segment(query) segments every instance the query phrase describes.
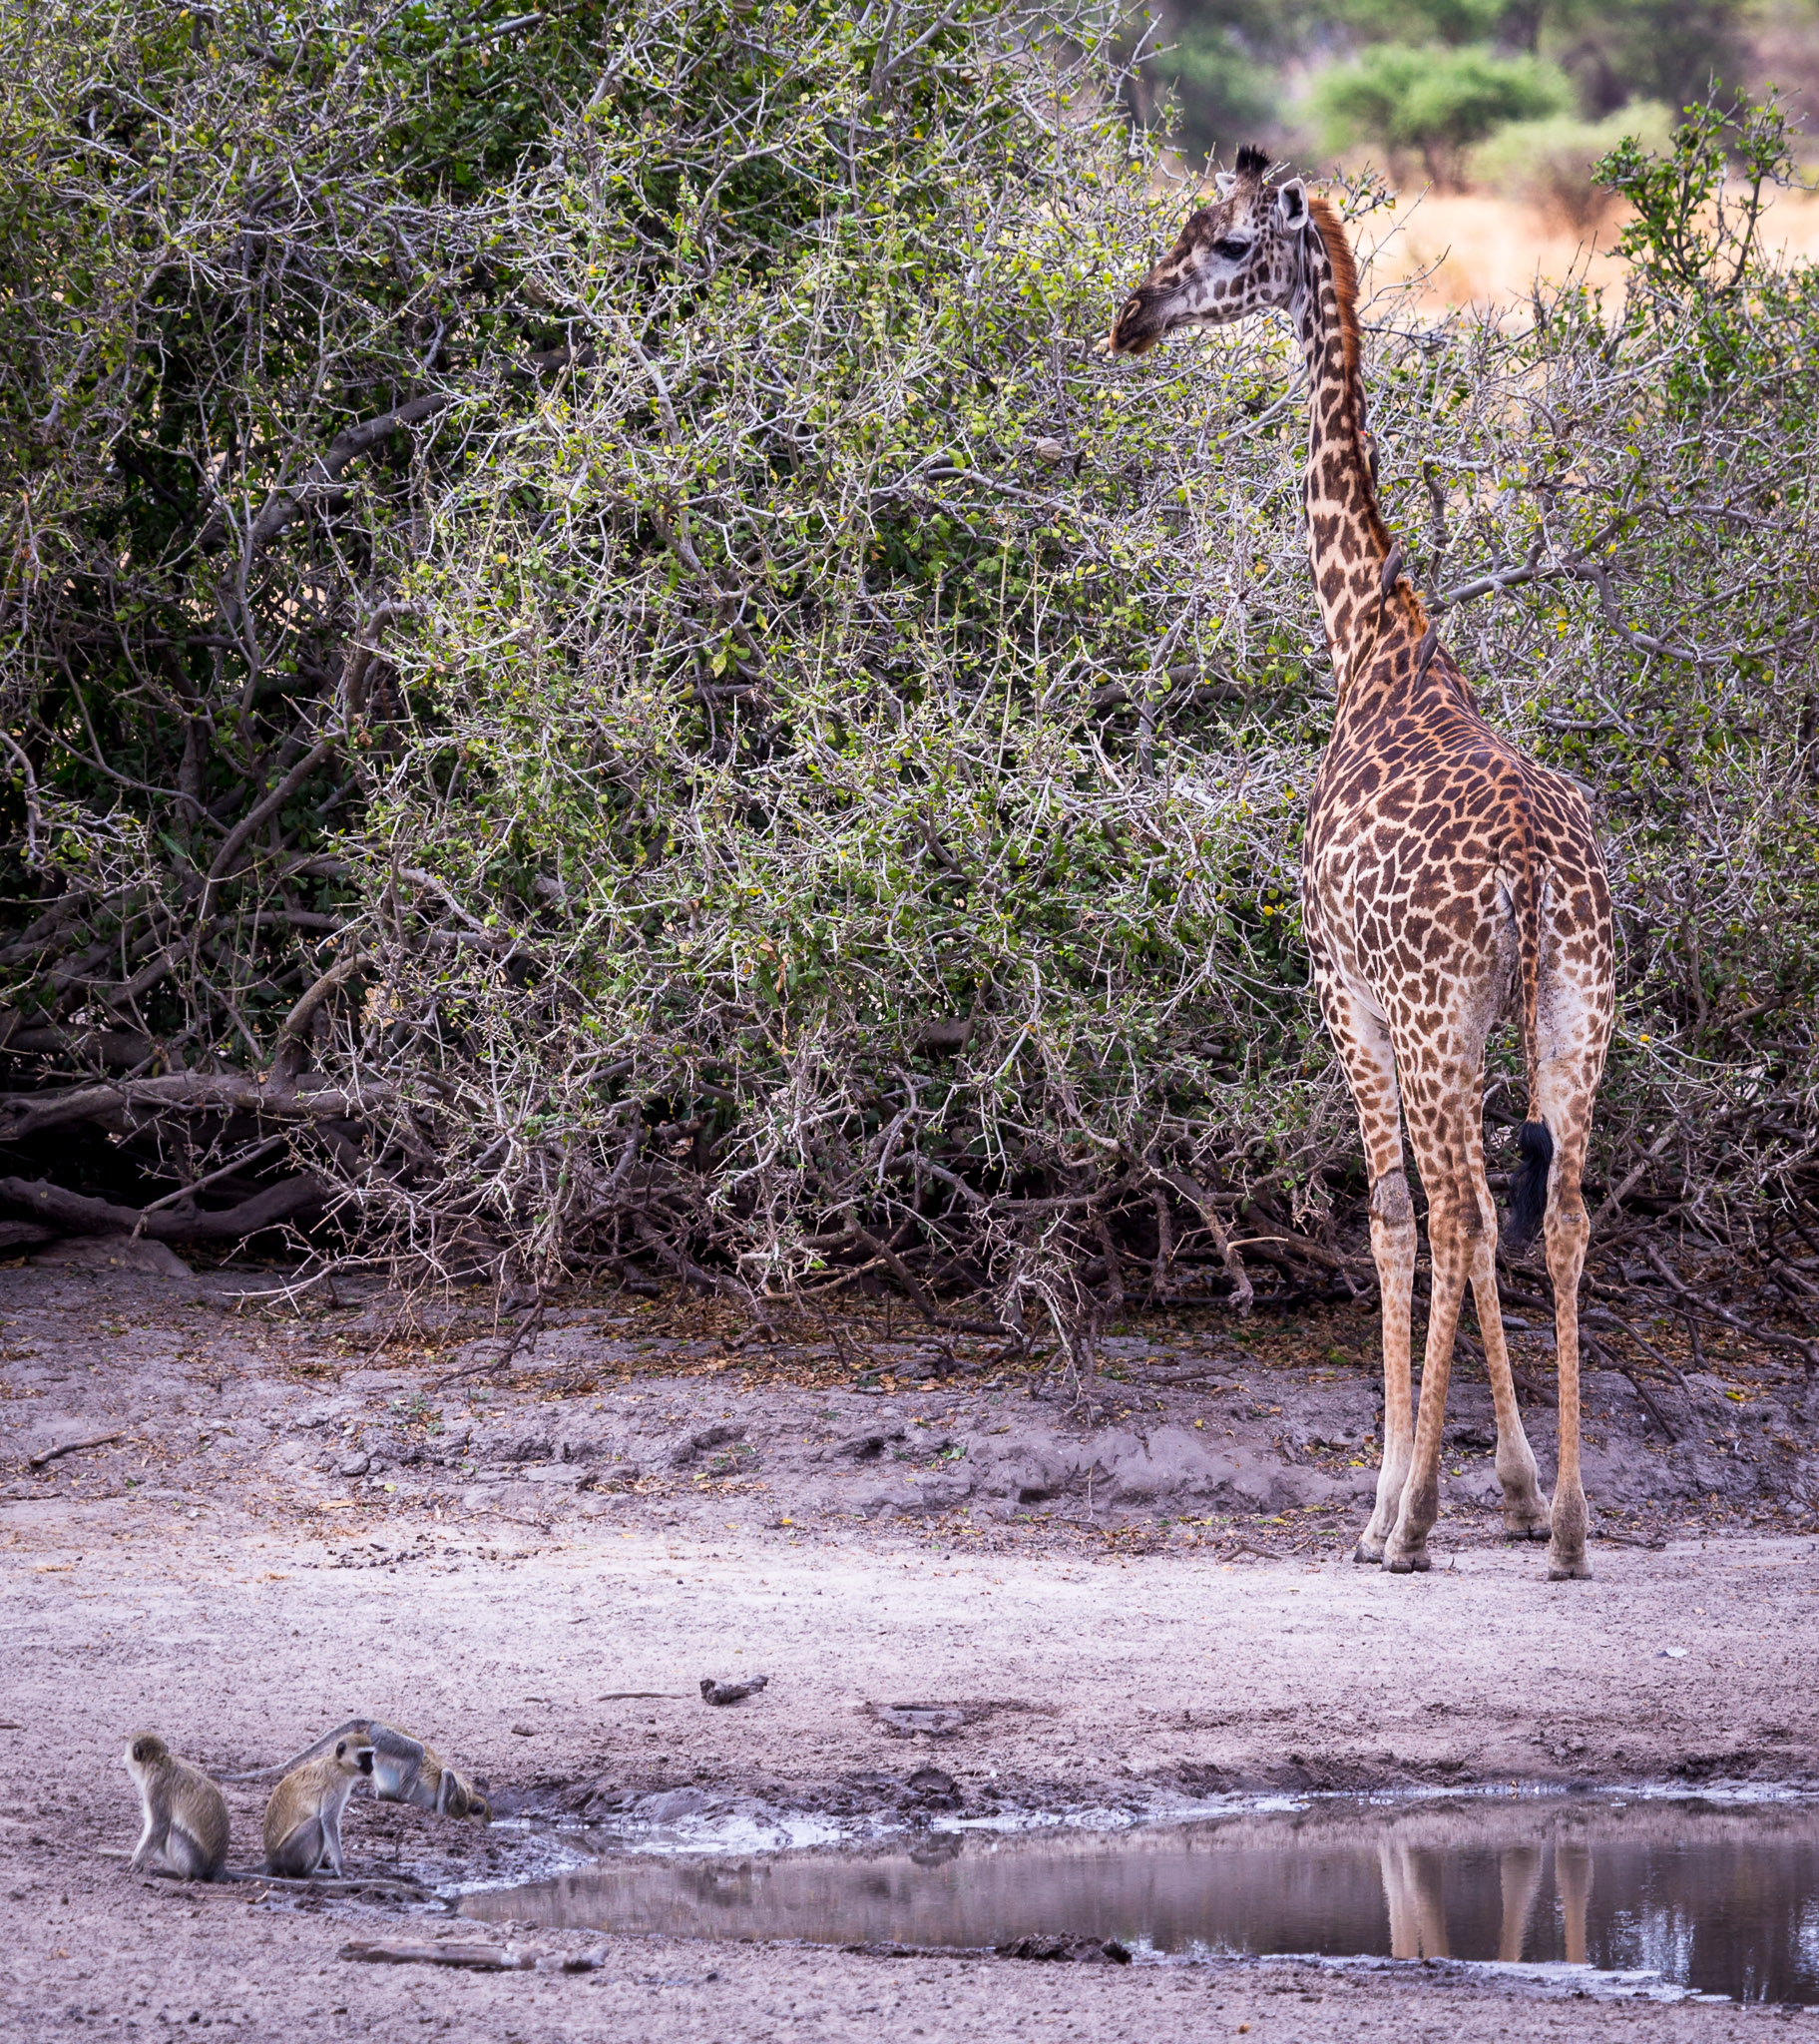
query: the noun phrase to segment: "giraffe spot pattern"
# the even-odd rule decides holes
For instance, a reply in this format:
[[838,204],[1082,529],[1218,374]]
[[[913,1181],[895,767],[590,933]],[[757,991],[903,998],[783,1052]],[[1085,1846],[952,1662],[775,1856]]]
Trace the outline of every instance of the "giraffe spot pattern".
[[[1489,726],[1407,579],[1396,572],[1378,501],[1361,363],[1355,262],[1341,223],[1326,201],[1269,184],[1261,152],[1243,150],[1217,201],[1193,213],[1168,256],[1123,303],[1111,337],[1115,351],[1138,353],[1177,326],[1285,310],[1301,342],[1310,390],[1303,498],[1314,587],[1340,692],[1334,732],[1315,784],[1303,845],[1303,921],[1322,1011],[1352,1087],[1371,1185],[1371,1237],[1384,1299],[1385,1445],[1375,1507],[1358,1552],[1402,1570],[1425,1565],[1425,1540],[1438,1508],[1438,1467],[1448,1368],[1465,1284],[1473,1285],[1497,1410],[1506,1518],[1522,1531],[1551,1526],[1554,1573],[1585,1574],[1586,1503],[1580,1469],[1577,1295],[1589,1231],[1580,1187],[1592,1106],[1614,1017],[1614,942],[1608,885],[1592,817],[1574,784],[1521,754]],[[1544,1506],[1515,1398],[1498,1305],[1484,1150],[1482,1072],[1487,1033],[1506,1014],[1519,1021],[1530,1084],[1529,1114],[1547,1130],[1546,1255],[1556,1300],[1561,1455],[1552,1507]],[[1427,1197],[1432,1282],[1419,1426],[1411,1404],[1411,1322],[1416,1233],[1404,1169],[1404,1119]]]

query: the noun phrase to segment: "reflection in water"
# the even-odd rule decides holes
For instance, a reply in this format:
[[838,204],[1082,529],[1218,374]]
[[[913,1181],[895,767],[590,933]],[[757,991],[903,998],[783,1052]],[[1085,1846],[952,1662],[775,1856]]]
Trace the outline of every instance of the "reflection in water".
[[[1379,1864],[1389,1921],[1389,1950],[1393,1957],[1418,1959],[1460,1956],[1514,1963],[1537,1956],[1530,1927],[1552,1857],[1562,1957],[1571,1964],[1588,1962],[1587,1907],[1592,1865],[1591,1849],[1582,1842],[1562,1842],[1550,1848],[1538,1844],[1506,1845],[1497,1852],[1501,1907],[1498,1933],[1493,1946],[1454,1953],[1449,1943],[1446,1884],[1448,1864],[1456,1855],[1445,1848],[1425,1847],[1387,1836],[1378,1844]],[[1465,1906],[1471,1907],[1470,1877],[1476,1868],[1462,1867]]]
[[1592,1853],[1584,1843],[1561,1843],[1556,1849],[1556,1881],[1561,1900],[1566,1960],[1581,1965],[1588,1962],[1588,1899],[1592,1877]]
[[[1520,1962],[1526,1946],[1529,1924],[1543,1884],[1543,1849],[1538,1845],[1507,1846],[1500,1858],[1502,1921],[1497,1958],[1505,1962]],[[1584,1943],[1583,1910],[1580,1921],[1580,1943]]]
[[1819,2002],[1819,1808],[1789,1804],[1722,1809],[1699,1803],[1603,1803],[1580,1797],[1376,1805],[1345,1803],[1119,1832],[1056,1831],[1010,1836],[976,1831],[931,1833],[891,1850],[802,1850],[747,1856],[609,1854],[588,1868],[531,1886],[466,1896],[464,1914],[686,1936],[780,1938],[981,1947],[1045,1932],[1121,1940],[1166,1953],[1251,1952],[1578,1963],[1657,1973],[1667,1981],[1750,2000]]

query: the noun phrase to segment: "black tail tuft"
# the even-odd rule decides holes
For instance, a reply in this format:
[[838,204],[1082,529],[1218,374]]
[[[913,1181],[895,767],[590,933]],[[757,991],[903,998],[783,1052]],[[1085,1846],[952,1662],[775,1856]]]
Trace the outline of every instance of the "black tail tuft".
[[1545,1216],[1554,1145],[1548,1126],[1542,1121],[1525,1121],[1519,1132],[1519,1148],[1522,1160],[1512,1178],[1509,1216],[1504,1233],[1504,1246],[1512,1252],[1525,1250],[1540,1232]]

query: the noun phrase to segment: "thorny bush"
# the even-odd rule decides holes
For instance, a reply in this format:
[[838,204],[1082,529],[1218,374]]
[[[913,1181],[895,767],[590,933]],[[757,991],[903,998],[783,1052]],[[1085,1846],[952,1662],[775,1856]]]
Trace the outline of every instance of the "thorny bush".
[[[588,1269],[678,1275],[749,1300],[881,1283],[1028,1337],[1052,1323],[1078,1352],[1127,1298],[1372,1280],[1351,1225],[1362,1189],[1351,1110],[1307,991],[1295,889],[1301,815],[1334,705],[1298,528],[1302,414],[1285,330],[1231,328],[1128,364],[1096,350],[1113,306],[1190,202],[1120,112],[1111,13],[918,0],[553,9],[348,5],[339,12],[18,6],[6,14],[5,401],[6,1002],[8,1210],[68,1230],[132,1226],[177,1242],[309,1222],[311,1254],[499,1273],[524,1289]],[[1622,916],[1623,1002],[1592,1167],[1606,1243],[1661,1221],[1738,1250],[1812,1211],[1819,902],[1813,644],[1814,273],[1763,259],[1754,209],[1717,227],[1694,205],[1667,246],[1633,235],[1626,292],[1547,285],[1521,311],[1436,318],[1394,293],[1371,304],[1368,370],[1388,513],[1491,716],[1595,790]],[[1519,1118],[1510,1041],[1497,1040],[1488,1093],[1495,1152]],[[1764,187],[1788,169],[1773,111],[1740,115]],[[1390,226],[1380,192],[1346,195],[1366,246]],[[1649,160],[1631,151],[1608,174],[1644,197]],[[1718,165],[1737,134],[1712,118],[1695,146]]]

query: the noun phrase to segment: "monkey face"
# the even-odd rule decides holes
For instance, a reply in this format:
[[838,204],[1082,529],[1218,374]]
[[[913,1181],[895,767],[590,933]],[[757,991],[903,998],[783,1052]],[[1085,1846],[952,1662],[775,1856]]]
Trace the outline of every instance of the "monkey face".
[[450,1767],[442,1771],[435,1806],[439,1814],[458,1819],[472,1817],[489,1824],[492,1819],[490,1801],[479,1786]]
[[334,1751],[334,1757],[338,1765],[370,1778],[373,1772],[374,1750],[371,1744],[344,1739],[337,1742]]

